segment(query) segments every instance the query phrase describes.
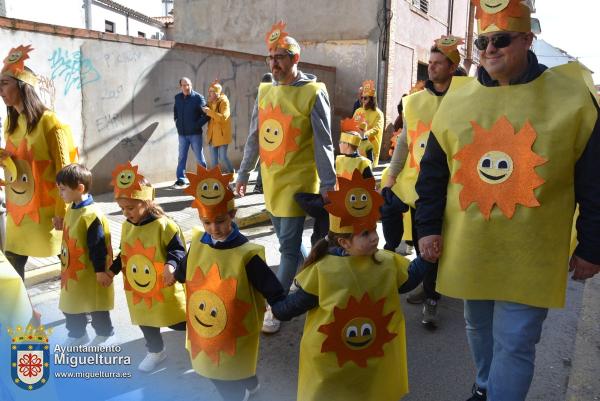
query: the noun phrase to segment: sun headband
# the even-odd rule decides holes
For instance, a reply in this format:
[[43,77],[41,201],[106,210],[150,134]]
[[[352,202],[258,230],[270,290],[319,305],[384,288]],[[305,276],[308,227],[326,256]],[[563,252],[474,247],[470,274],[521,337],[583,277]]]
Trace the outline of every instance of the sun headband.
[[146,200],[154,200],[154,188],[149,185],[142,185],[141,183],[145,176],[138,174],[138,165],[132,165],[130,161],[126,163],[117,165],[117,167],[113,170],[111,184],[114,188],[115,199],[126,198],[145,201]]
[[373,80],[367,80],[363,82],[362,87],[362,96],[369,96],[373,97],[376,95],[375,84]]
[[16,48],[12,48],[9,52],[7,56],[3,61],[4,65],[0,74],[3,75],[9,76],[35,87],[37,85],[38,79],[34,73],[25,69],[25,60],[29,58],[28,53],[34,49],[30,45],[26,46],[21,45]]
[[340,142],[344,142],[358,147],[361,141],[361,137],[356,133],[360,131],[360,121],[356,120],[352,118],[345,118],[340,122],[341,129]]
[[501,31],[522,32],[531,32],[531,7],[528,0],[471,0],[471,2],[476,8],[476,13],[475,17],[478,21],[478,34]]
[[222,91],[222,87],[217,78],[211,84],[208,89],[212,88],[217,96],[219,96],[220,95]]
[[458,46],[465,43],[464,42],[463,38],[457,37],[451,35],[447,36],[444,35],[440,38],[434,41],[436,48],[440,50],[443,54],[455,64],[460,64],[460,55],[458,50]]
[[300,54],[300,47],[297,41],[293,38],[289,36],[287,32],[284,31],[286,24],[282,20],[277,23],[272,25],[271,30],[267,33],[265,37],[265,41],[267,45],[267,50],[274,50],[280,48],[284,49],[293,54]]
[[185,172],[191,184],[183,191],[195,198],[192,203],[192,207],[197,209],[201,218],[205,217],[213,219],[234,209],[234,197],[233,193],[229,187],[229,184],[233,178],[233,174],[222,174],[219,166],[209,170],[198,164],[196,173]]
[[330,215],[330,231],[337,233],[346,233],[359,234],[366,230],[371,230],[375,229],[380,215],[379,209],[383,202],[383,198],[375,189],[375,181],[374,177],[364,178],[359,170],[354,170],[351,181],[338,175],[338,190],[328,192],[328,196],[331,202],[324,206]]

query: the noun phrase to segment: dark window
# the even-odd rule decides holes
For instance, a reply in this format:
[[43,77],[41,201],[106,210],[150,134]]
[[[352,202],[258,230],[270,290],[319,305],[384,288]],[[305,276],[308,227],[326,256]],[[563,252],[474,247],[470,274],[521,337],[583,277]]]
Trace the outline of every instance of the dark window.
[[115,33],[115,23],[107,20],[105,20],[105,32]]
[[412,0],[412,2],[413,6],[425,13],[428,13],[429,1],[430,0]]
[[144,32],[138,31],[138,37],[145,38],[146,36],[146,34]]
[[417,72],[417,81],[426,81],[428,78],[428,64],[418,63]]

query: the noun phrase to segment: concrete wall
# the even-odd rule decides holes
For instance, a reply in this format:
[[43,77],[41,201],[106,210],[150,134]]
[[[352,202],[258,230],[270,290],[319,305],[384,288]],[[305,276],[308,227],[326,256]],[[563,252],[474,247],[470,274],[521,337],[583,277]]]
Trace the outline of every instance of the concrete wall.
[[[174,179],[178,143],[173,118],[173,98],[179,91],[178,79],[182,76],[190,77],[196,90],[206,95],[209,83],[218,76],[230,100],[232,109],[233,141],[229,148],[230,159],[237,166],[241,158],[248,131],[249,119],[256,96],[258,83],[266,70],[263,56],[205,48],[166,41],[146,40],[81,30],[61,29],[65,36],[96,35],[106,39],[75,38],[9,29],[16,21],[0,18],[0,42],[10,44],[32,44],[35,49],[27,65],[46,79],[48,88],[53,88],[51,99],[60,118],[71,125],[76,136],[84,162],[94,173],[95,191],[102,192],[107,190],[113,168],[116,164],[131,160],[140,165],[142,173],[154,182]],[[335,69],[314,65],[301,65],[302,70],[316,74],[328,87],[335,88]],[[16,29],[34,29],[34,24],[18,21]],[[194,158],[191,152],[187,167],[194,170]],[[0,115],[4,120],[5,109],[0,107]],[[52,32],[53,27],[41,27]],[[138,44],[122,42],[133,41]]]

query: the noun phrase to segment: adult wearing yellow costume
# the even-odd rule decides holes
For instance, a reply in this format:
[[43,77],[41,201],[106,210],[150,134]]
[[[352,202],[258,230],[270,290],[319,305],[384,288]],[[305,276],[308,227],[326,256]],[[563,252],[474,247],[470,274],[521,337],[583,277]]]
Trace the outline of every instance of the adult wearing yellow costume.
[[[493,401],[525,401],[533,377],[535,350],[549,308],[564,306],[567,264],[573,271],[573,279],[587,279],[600,272],[600,187],[596,172],[600,169],[600,126],[597,103],[585,78],[582,66],[574,63],[547,69],[529,49],[532,42],[530,10],[521,0],[502,1],[494,8],[479,0],[473,2],[477,8],[480,35],[475,43],[481,53],[477,80],[465,81],[456,77],[436,113],[416,186],[418,195],[416,219],[421,255],[431,260],[440,258],[436,290],[445,295],[464,299],[467,338],[478,370],[471,400],[486,400],[486,394]],[[569,261],[572,222],[576,202],[581,207],[577,221],[578,245]],[[452,239],[442,244],[442,238]]]
[[33,72],[23,64],[29,58],[28,53],[33,49],[29,46],[20,46],[12,49],[4,60],[4,66],[0,75],[0,95],[7,107],[7,122],[4,128],[5,149],[0,152],[0,159],[4,165],[9,156],[16,167],[14,173],[5,173],[7,190],[6,256],[22,278],[24,278],[24,267],[29,256],[46,257],[58,255],[60,251],[62,222],[66,211],[65,204],[58,195],[54,181],[57,171],[77,158],[70,130],[59,121],[55,114],[45,107],[35,92],[37,78]]
[[364,82],[362,87],[361,106],[354,113],[353,118],[366,120],[361,127],[364,138],[359,147],[359,154],[368,158],[373,162],[373,166],[377,167],[381,148],[384,124],[384,116],[382,111],[378,108],[374,81],[370,80]]
[[[336,181],[330,123],[330,104],[325,84],[316,81],[316,76],[299,72],[300,45],[284,31],[285,25],[281,22],[274,25],[266,37],[269,54],[267,60],[275,81],[271,83],[261,83],[250,123],[250,130],[236,182],[236,191],[243,197],[250,172],[254,167],[260,154],[261,170],[266,209],[270,214],[280,245],[281,260],[277,276],[285,290],[289,289],[297,269],[306,253],[302,244],[302,232],[304,227],[305,213],[294,200],[295,193],[321,193],[326,199],[326,191],[333,189]],[[277,332],[280,323],[267,311],[263,328],[265,332]]]

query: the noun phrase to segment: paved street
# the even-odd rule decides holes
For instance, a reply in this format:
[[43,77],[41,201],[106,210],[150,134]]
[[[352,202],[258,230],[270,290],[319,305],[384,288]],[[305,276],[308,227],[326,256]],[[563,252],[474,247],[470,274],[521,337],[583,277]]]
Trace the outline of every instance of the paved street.
[[[406,317],[410,394],[403,399],[407,401],[460,401],[467,398],[473,379],[474,371],[465,336],[461,301],[445,298],[440,305],[441,322],[438,331],[428,331],[420,325],[420,306],[407,304],[402,296],[402,304]],[[146,354],[140,328],[131,325],[123,290],[122,275],[115,279],[116,307],[112,314],[113,321],[124,355],[130,355],[132,360],[131,371],[135,378],[124,382],[125,392],[120,388],[106,397],[112,401],[153,400],[162,399],[161,390],[168,389],[169,398],[191,400],[220,400],[212,384],[199,376],[192,370],[187,352],[184,348],[184,333],[167,330],[163,332],[168,358],[157,371],[149,375],[138,372],[136,366]],[[583,288],[582,284],[569,281],[568,301],[566,309],[551,311],[545,325],[542,341],[538,349],[537,370],[528,401],[563,401],[565,397]],[[279,333],[262,337],[258,373],[262,390],[252,399],[267,401],[291,401],[295,399],[297,378],[298,353],[304,318],[300,317],[284,325]],[[35,285],[29,289],[33,302],[42,313],[43,323],[56,328],[50,342],[61,344],[66,335],[63,316],[57,307],[61,282],[55,280]],[[188,208],[191,197],[165,189],[158,192],[165,197],[161,201],[169,214],[174,215],[186,231],[199,222]],[[251,240],[265,246],[269,265],[276,269],[278,262],[278,243],[270,224],[242,230]],[[119,216],[115,205],[112,210],[107,204],[103,206],[112,220],[111,229],[118,236]],[[248,208],[260,207],[262,197],[255,195],[242,199]],[[310,229],[305,229],[304,243],[309,244]],[[96,200],[111,200],[109,195]],[[88,327],[89,336],[93,337],[92,327]],[[116,238],[112,245],[118,245]]]

